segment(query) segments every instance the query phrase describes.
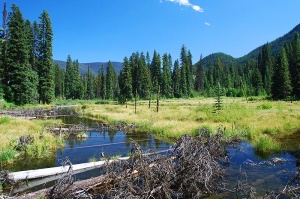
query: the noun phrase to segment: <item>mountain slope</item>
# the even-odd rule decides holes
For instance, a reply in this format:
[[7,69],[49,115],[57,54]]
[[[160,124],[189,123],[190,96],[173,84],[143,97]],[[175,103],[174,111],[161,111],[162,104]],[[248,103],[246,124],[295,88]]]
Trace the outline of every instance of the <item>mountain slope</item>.
[[[300,35],[300,24],[298,24],[298,25],[286,34],[284,36],[280,37],[273,41],[269,43],[270,48],[272,55],[274,55],[278,54],[286,42],[292,40],[296,32],[298,32]],[[260,52],[263,46],[262,44],[261,46],[260,46],[252,51],[246,55],[242,57],[237,59],[237,61],[240,65],[241,64],[245,63],[246,60],[253,59],[257,59]]]
[[[203,58],[203,63],[205,68],[207,68],[211,62],[214,65],[219,58],[224,65],[234,63],[238,65],[243,65],[249,60],[253,59],[257,60],[259,54],[264,44],[262,44],[262,45],[251,51],[251,52],[244,56],[239,58],[233,58],[232,56],[222,53],[214,53]],[[273,41],[269,43],[270,48],[272,55],[274,55],[278,54],[284,45],[287,41],[291,41],[293,38],[295,33],[298,32],[300,35],[300,24],[298,24],[298,25],[286,34],[284,36],[280,37]]]
[[[90,70],[92,74],[97,75],[99,68],[100,70],[103,64],[105,69],[105,72],[108,64],[108,62],[93,62],[91,63],[80,63],[79,66],[79,70],[82,75],[87,74],[88,70],[88,66],[90,66]],[[117,73],[119,74],[123,66],[121,62],[111,62]],[[58,60],[54,60],[54,64],[58,63],[60,67],[65,70],[66,68],[66,62],[64,61]]]

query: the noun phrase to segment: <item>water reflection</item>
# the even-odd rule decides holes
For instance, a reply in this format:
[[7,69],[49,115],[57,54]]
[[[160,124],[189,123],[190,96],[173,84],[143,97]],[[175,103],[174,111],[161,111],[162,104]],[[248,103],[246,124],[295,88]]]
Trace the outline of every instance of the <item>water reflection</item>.
[[85,140],[78,140],[75,136],[69,138],[63,150],[57,150],[57,165],[60,165],[61,160],[67,157],[70,159],[73,164],[88,162],[89,158],[93,157],[100,161],[102,151],[107,156],[113,156],[118,155],[123,156],[127,156],[130,151],[131,147],[131,141],[134,140],[141,146],[141,149],[145,151],[150,149],[157,151],[168,149],[172,143],[168,143],[160,140],[155,139],[154,137],[149,134],[137,133],[125,133],[122,131],[111,131],[101,132],[94,131],[90,132],[86,132],[89,137]]

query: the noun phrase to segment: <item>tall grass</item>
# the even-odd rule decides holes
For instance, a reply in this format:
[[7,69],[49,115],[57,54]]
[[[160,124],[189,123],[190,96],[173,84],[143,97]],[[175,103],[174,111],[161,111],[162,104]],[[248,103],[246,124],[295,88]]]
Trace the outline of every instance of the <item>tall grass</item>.
[[15,147],[18,145],[20,137],[29,135],[33,136],[33,143],[27,144],[26,151],[27,155],[35,157],[40,157],[49,155],[51,150],[55,149],[57,146],[61,146],[65,143],[60,138],[49,132],[45,131],[45,127],[59,124],[59,120],[28,120],[26,119],[3,116],[4,117],[0,117],[0,163],[8,163],[13,161],[16,154],[19,153],[21,148]]
[[[244,98],[224,98],[222,109],[217,114],[213,113],[214,107],[215,99],[211,98],[177,99],[169,99],[161,100],[159,113],[156,113],[156,104],[151,102],[151,108],[148,108],[148,101],[144,100],[138,101],[137,114],[134,113],[134,102],[128,102],[128,108],[123,105],[118,105],[114,103],[94,103],[88,102],[85,110],[85,114],[90,117],[101,120],[102,122],[115,123],[122,122],[139,124],[139,132],[150,132],[156,135],[161,136],[174,138],[186,133],[192,134],[196,134],[200,128],[204,127],[210,129],[213,133],[219,127],[226,129],[225,133],[229,136],[238,136],[243,137],[254,143],[255,147],[265,150],[269,148],[276,149],[280,143],[276,142],[276,138],[293,133],[300,128],[300,103],[278,102],[268,101],[261,97],[254,98],[247,102]],[[83,101],[81,105],[85,105]]]

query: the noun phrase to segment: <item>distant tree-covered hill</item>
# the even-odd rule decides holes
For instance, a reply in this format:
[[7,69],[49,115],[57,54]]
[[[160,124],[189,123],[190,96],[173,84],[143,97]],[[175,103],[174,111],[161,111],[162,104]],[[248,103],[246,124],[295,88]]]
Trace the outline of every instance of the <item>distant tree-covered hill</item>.
[[[203,58],[203,63],[205,68],[207,68],[211,62],[214,66],[216,62],[219,58],[223,64],[227,65],[225,64],[235,63],[239,65],[243,65],[249,60],[253,59],[257,60],[258,56],[261,51],[262,48],[265,43],[263,44],[244,56],[239,58],[235,58],[231,56],[224,53],[214,53]],[[295,33],[298,32],[300,35],[300,25],[299,23],[296,27],[283,36],[278,38],[275,40],[269,43],[269,45],[272,55],[274,55],[278,54],[284,45],[287,41],[291,41],[293,38]]]
[[[284,36],[280,37],[273,41],[269,43],[269,45],[272,55],[275,55],[279,53],[286,42],[292,40],[296,32],[300,33],[300,24],[298,24],[298,25],[286,34]],[[252,59],[257,59],[260,52],[264,44],[262,44],[262,45],[252,51],[246,55],[237,59],[237,63],[242,64],[246,62],[247,60]]]
[[210,64],[215,65],[217,62],[219,58],[221,62],[221,63],[225,65],[227,65],[234,64],[236,61],[237,60],[233,57],[224,53],[218,52],[220,53],[214,53],[209,55],[204,58],[203,58],[202,62],[205,67],[208,67],[209,65]]
[[[108,62],[93,62],[91,63],[80,63],[79,68],[80,73],[83,74],[87,74],[88,72],[88,65],[90,68],[90,70],[95,76],[98,72],[100,68],[101,70],[101,68],[103,64],[106,70]],[[117,73],[119,74],[123,66],[121,62],[111,62]],[[55,65],[57,62],[62,69],[66,69],[66,61],[54,60]]]

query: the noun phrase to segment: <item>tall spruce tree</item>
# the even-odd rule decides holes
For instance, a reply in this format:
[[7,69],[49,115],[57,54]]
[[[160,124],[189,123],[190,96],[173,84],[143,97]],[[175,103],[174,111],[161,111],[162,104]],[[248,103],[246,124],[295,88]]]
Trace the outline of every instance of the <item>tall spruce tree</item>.
[[158,91],[159,86],[161,86],[161,59],[160,54],[155,51],[154,50],[153,58],[150,66],[151,74],[152,84],[152,88],[154,93],[157,93]]
[[55,98],[62,99],[63,99],[64,95],[64,76],[65,72],[64,70],[60,68],[59,64],[57,64],[59,63],[55,64],[55,82],[54,80],[55,84]]
[[199,62],[197,64],[197,73],[196,78],[197,76],[196,81],[196,86],[195,84],[196,91],[200,91],[202,90],[204,85],[203,84],[203,65],[202,54],[201,54]]
[[262,77],[260,72],[258,68],[259,67],[255,67],[253,72],[252,73],[252,85],[254,89],[254,95],[258,96],[262,91],[263,90],[263,86]]
[[123,69],[121,70],[120,77],[119,85],[120,89],[120,93],[121,97],[120,102],[123,103],[127,100],[133,99],[132,98],[133,94],[132,93],[132,73],[131,66],[127,57],[125,57],[123,63]]
[[151,91],[152,86],[151,83],[151,76],[149,68],[147,65],[145,56],[144,56],[143,52],[142,52],[139,59],[139,69],[140,67],[139,76],[139,93],[140,97],[144,99],[148,99]]
[[292,43],[292,58],[290,67],[291,79],[293,90],[293,95],[295,95],[299,100],[300,98],[300,40],[298,32],[296,33],[295,34]]
[[87,81],[87,87],[86,92],[85,99],[90,100],[94,98],[94,87],[93,89],[94,83],[94,78],[92,72],[90,70],[90,66],[88,66]]
[[107,100],[106,93],[106,78],[104,66],[103,64],[101,67],[100,77],[101,76],[100,92],[101,99],[105,100],[106,98]]
[[275,99],[287,99],[288,96],[290,96],[292,89],[290,77],[288,62],[286,54],[285,49],[283,48],[277,58],[276,64],[275,64],[273,77],[272,90],[272,97]]
[[38,88],[40,100],[41,103],[46,103],[48,104],[53,101],[54,97],[54,69],[52,49],[53,34],[50,17],[49,16],[47,11],[43,11],[43,12],[39,18],[40,18],[39,30],[38,39],[38,53],[37,68],[39,79],[39,84]]
[[174,97],[179,98],[182,96],[181,88],[180,84],[181,86],[181,74],[180,70],[181,71],[179,67],[179,62],[180,61],[176,60],[175,59],[173,72],[172,76],[173,88]]
[[65,91],[64,97],[65,95],[66,99],[73,99],[73,93],[72,95],[73,89],[72,91],[73,77],[73,63],[70,55],[68,55],[66,65],[66,69],[64,81],[65,88],[64,93]]
[[172,64],[169,63],[172,63],[171,56],[170,54],[165,53],[163,56],[163,72],[162,77],[163,75],[162,82],[162,95],[163,95],[167,98],[171,98],[172,96],[172,77],[171,79],[172,75],[171,70]]
[[29,53],[30,46],[28,46],[28,38],[31,36],[26,32],[24,19],[20,10],[14,3],[12,6],[12,12],[10,15],[8,25],[9,34],[8,37],[7,46],[6,65],[4,73],[6,74],[5,83],[5,99],[18,105],[30,103],[36,103],[38,99],[37,85],[38,81],[36,72],[32,70],[29,61]]
[[107,66],[106,81],[106,95],[107,99],[112,99],[110,100],[114,99],[115,78],[115,71],[111,62],[112,61],[109,61]]

